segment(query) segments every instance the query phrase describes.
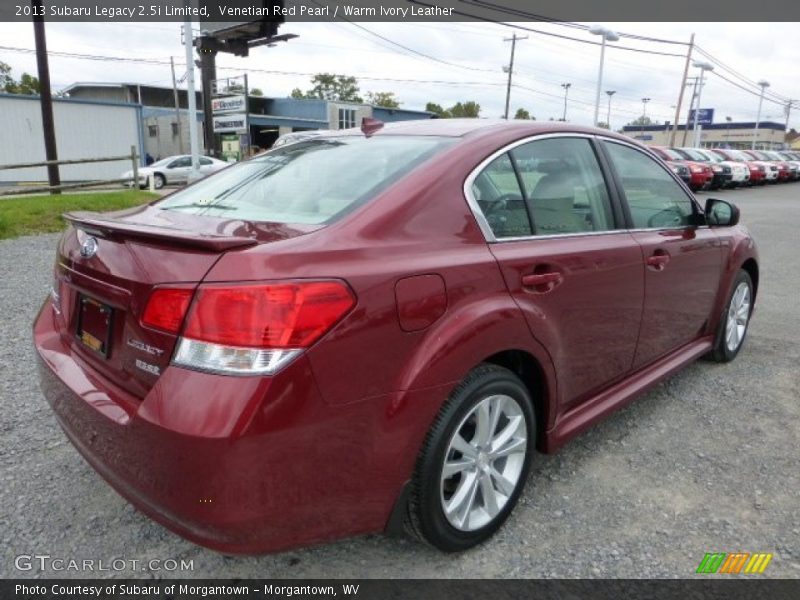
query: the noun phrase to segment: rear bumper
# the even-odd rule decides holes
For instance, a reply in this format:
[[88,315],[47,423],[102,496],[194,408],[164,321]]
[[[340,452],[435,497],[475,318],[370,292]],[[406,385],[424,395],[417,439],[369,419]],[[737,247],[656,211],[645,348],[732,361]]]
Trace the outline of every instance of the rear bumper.
[[330,408],[320,397],[307,359],[303,355],[273,378],[226,377],[169,367],[144,399],[134,398],[92,370],[63,340],[55,327],[52,308],[46,302],[34,325],[34,340],[38,355],[41,388],[69,439],[95,470],[124,497],[155,520],[193,542],[228,553],[269,552],[383,529],[404,481],[409,477],[423,432],[406,411],[387,424],[388,408],[414,399],[413,394],[383,396]]

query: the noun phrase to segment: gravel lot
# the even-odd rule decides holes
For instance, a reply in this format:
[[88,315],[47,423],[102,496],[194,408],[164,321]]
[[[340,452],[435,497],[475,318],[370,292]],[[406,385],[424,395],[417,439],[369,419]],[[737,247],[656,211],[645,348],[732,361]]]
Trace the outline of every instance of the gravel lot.
[[800,323],[800,271],[795,263],[800,219],[800,183],[759,189],[721,192],[718,196],[736,202],[759,243],[762,262],[761,289],[748,341],[734,364],[696,363],[552,456],[538,456],[521,503],[500,533],[487,544],[461,555],[445,555],[412,542],[370,536],[277,555],[232,559],[192,545],[147,519],[114,493],[67,442],[41,395],[34,375],[30,325],[49,287],[56,234],[0,242],[0,309],[2,316],[0,402],[0,537],[3,549],[0,577],[42,576],[38,568],[23,573],[14,568],[15,555],[43,554],[70,559],[193,560],[193,572],[133,571],[90,573],[44,571],[51,576],[316,577],[379,577],[464,578],[497,577],[691,577],[705,552],[771,552],[775,555],[764,576],[800,578]]

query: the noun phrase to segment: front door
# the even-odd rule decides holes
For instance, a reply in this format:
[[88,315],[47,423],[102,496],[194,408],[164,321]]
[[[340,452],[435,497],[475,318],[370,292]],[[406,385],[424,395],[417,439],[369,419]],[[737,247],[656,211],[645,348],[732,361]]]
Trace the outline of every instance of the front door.
[[644,309],[634,367],[638,368],[698,338],[705,332],[717,292],[721,275],[721,245],[718,235],[705,225],[698,225],[700,212],[696,202],[660,163],[635,147],[606,140],[605,146],[622,190],[631,223],[631,233],[641,247],[644,261],[645,291]]

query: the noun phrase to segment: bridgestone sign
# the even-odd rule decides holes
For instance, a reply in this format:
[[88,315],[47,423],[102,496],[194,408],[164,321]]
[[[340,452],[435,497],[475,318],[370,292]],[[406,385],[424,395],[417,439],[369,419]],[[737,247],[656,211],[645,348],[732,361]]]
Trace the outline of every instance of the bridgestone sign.
[[229,133],[233,132],[242,133],[247,132],[247,119],[246,114],[242,113],[243,114],[228,114],[213,117],[213,129],[215,133]]

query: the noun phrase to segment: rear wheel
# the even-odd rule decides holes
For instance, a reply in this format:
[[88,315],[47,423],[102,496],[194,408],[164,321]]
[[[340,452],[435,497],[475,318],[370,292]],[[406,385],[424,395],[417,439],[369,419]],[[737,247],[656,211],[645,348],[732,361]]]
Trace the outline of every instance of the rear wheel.
[[753,287],[750,275],[744,270],[740,270],[735,279],[733,289],[719,324],[714,348],[709,356],[718,362],[729,362],[735,358],[742,346],[746,335],[753,306]]
[[166,182],[165,177],[162,175],[157,173],[153,175],[154,181],[154,187],[155,189],[159,189],[163,188]]
[[407,527],[413,535],[444,551],[458,551],[467,549],[488,539],[506,520],[522,492],[529,469],[531,452],[535,444],[535,420],[531,400],[526,387],[514,373],[496,365],[484,364],[473,370],[453,392],[429,432],[418,460],[412,484]]

